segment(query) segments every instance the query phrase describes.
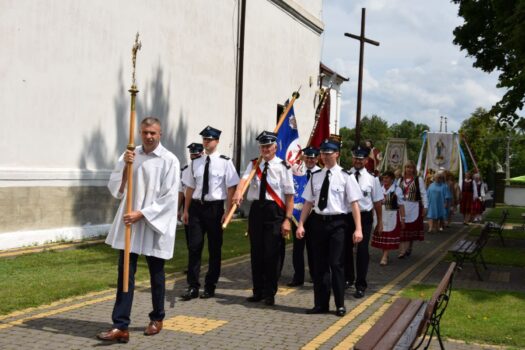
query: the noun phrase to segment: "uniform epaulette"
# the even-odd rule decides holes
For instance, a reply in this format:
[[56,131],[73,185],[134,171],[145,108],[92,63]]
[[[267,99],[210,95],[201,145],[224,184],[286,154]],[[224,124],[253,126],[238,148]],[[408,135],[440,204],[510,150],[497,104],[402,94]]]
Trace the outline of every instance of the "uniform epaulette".
[[288,169],[292,168],[290,166],[290,165],[287,164],[285,160],[282,160],[282,164]]
[[313,172],[311,173],[314,174],[318,173],[322,171],[322,168],[317,170]]
[[226,160],[230,160],[230,157],[224,155],[220,155],[220,158],[222,158]]
[[376,177],[375,173],[371,172],[367,170],[367,171],[371,176]]
[[202,156],[200,155],[196,156],[196,157],[192,159],[192,162],[195,160],[200,158]]
[[188,165],[186,165],[182,167],[181,170],[182,171],[184,171],[187,167],[188,169]]
[[251,159],[251,162],[257,161],[258,160],[258,156],[257,158]]
[[343,172],[348,174],[349,175],[353,175],[352,171],[351,173],[350,170],[347,170],[343,169]]

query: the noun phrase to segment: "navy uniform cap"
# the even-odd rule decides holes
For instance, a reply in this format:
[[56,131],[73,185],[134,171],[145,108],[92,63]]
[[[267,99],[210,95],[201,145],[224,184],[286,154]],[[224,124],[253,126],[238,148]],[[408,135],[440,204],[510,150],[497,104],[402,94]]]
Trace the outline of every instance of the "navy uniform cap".
[[320,152],[324,153],[328,153],[339,152],[340,148],[340,142],[338,141],[327,139],[326,139],[321,143],[320,148]]
[[221,130],[219,130],[210,126],[207,126],[207,127],[203,129],[200,133],[200,134],[202,137],[203,138],[218,139],[220,138]]
[[318,156],[319,154],[319,149],[311,146],[302,149],[303,154],[307,157],[309,157],[313,158]]
[[267,131],[263,131],[262,133],[257,136],[256,140],[258,141],[259,145],[268,145],[276,142],[277,138],[277,134],[272,132]]
[[203,152],[203,145],[200,143],[192,143],[186,147],[189,149],[189,154],[198,154],[202,152]]
[[370,148],[362,146],[358,146],[353,148],[352,153],[354,158],[363,159],[368,157],[370,153]]

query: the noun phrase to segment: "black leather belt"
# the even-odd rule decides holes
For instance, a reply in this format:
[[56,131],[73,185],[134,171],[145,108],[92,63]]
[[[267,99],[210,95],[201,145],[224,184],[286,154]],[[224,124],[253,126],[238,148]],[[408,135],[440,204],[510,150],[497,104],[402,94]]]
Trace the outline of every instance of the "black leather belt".
[[196,199],[192,199],[192,202],[197,203],[203,205],[215,205],[224,203],[224,200],[205,201],[203,201]]
[[317,219],[323,221],[327,222],[337,220],[345,219],[345,218],[347,214],[343,214],[327,215],[318,214],[314,212],[312,215]]

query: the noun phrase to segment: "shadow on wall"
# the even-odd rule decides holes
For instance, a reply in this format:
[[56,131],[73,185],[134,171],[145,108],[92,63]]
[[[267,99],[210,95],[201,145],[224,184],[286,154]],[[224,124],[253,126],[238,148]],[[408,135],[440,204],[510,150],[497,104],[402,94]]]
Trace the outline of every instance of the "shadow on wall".
[[[257,141],[255,139],[263,130],[256,129],[252,126],[248,126],[247,130],[244,136],[243,141],[241,167],[238,171],[239,171],[241,177],[242,177],[250,161],[255,158],[258,158],[259,154],[260,154]],[[251,203],[246,200],[244,200],[241,205],[240,210],[241,214],[239,215],[242,217],[248,217]],[[246,199],[246,193],[245,196]]]
[[[181,165],[185,163],[184,154],[186,143],[187,126],[181,107],[175,125],[174,120],[170,115],[170,88],[165,86],[164,70],[159,64],[154,70],[153,77],[145,87],[138,87],[140,91],[137,95],[136,110],[137,117],[135,135],[136,133],[135,144],[140,146],[140,121],[147,116],[153,116],[161,119],[163,134],[161,141],[164,147],[175,153],[180,160]],[[96,164],[97,169],[113,169],[117,161],[113,154],[120,155],[125,149],[128,143],[129,129],[129,112],[131,99],[121,65],[117,77],[119,84],[114,100],[114,114],[111,118],[115,124],[116,133],[116,145],[108,145],[100,126],[94,130],[90,136],[84,138],[83,147],[84,151],[78,163],[80,169],[85,169],[92,164]],[[119,202],[111,196],[106,186],[87,186],[69,188],[71,196],[74,200],[72,217],[75,225],[107,224],[112,222]]]

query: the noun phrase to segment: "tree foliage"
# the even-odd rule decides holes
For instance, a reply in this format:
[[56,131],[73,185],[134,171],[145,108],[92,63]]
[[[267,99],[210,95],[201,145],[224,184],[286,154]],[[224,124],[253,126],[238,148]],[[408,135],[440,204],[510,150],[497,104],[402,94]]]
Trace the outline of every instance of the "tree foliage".
[[[507,141],[511,151],[511,177],[525,174],[525,149],[523,141],[523,135],[518,132],[516,128],[511,128],[507,126],[502,126],[498,123],[496,118],[483,108],[479,108],[474,111],[469,118],[464,120],[459,131],[462,136],[467,142],[474,154],[479,170],[483,177],[487,178],[491,178],[496,170],[498,163],[504,167],[506,156]],[[474,165],[470,161],[470,157],[467,156],[468,169],[473,169]],[[468,150],[464,149],[465,153]]]
[[457,26],[453,32],[455,38],[453,42],[475,59],[473,66],[487,72],[499,71],[498,87],[506,90],[504,96],[489,111],[491,115],[497,116],[499,121],[511,125],[517,124],[523,129],[525,125],[525,119],[518,114],[518,110],[522,111],[525,99],[525,1],[521,0],[452,0],[452,2],[459,5],[458,15],[464,19],[463,25]]
[[[390,127],[387,121],[376,115],[370,117],[366,116],[361,119],[361,140],[365,140],[369,139],[373,141],[375,147],[384,152],[389,138],[393,137],[398,138],[406,138],[408,150],[409,159],[416,161],[421,145],[421,136],[424,130],[429,130],[428,126],[424,124],[416,124],[411,121],[405,120],[399,124],[394,124]],[[351,129],[344,127],[339,130],[343,143],[343,148],[341,151],[341,165],[345,168],[350,168],[352,165],[352,157],[351,150],[354,145],[355,135],[355,129]]]

